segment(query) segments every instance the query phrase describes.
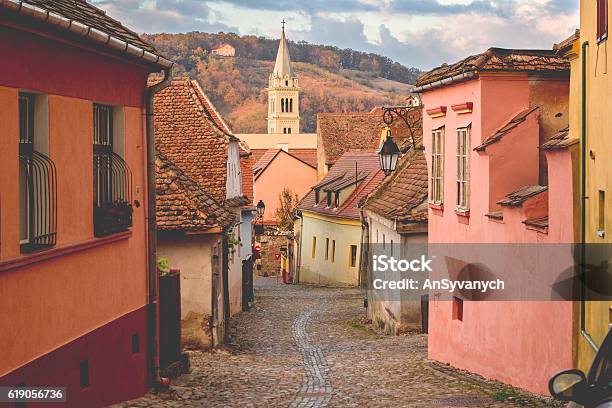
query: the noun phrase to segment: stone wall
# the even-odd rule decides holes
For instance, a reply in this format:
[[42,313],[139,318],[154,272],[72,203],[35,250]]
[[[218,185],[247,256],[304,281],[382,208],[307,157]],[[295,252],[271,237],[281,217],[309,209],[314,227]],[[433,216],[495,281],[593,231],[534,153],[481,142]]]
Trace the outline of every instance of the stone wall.
[[267,233],[259,238],[261,245],[261,259],[257,262],[261,264],[261,268],[256,267],[255,274],[262,276],[277,276],[280,272],[280,267],[281,263],[280,259],[276,259],[275,254],[280,253],[280,248],[287,245],[287,237],[284,235],[278,235],[270,233]]

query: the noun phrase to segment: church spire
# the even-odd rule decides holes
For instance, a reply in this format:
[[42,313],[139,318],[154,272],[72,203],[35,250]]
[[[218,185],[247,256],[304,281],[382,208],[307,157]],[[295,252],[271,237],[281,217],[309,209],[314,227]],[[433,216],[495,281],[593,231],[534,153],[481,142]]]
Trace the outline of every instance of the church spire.
[[286,74],[291,78],[295,77],[292,69],[288,46],[285,34],[285,22],[283,19],[282,24],[282,32],[281,36],[277,55],[274,69],[273,74],[281,78],[285,78]]

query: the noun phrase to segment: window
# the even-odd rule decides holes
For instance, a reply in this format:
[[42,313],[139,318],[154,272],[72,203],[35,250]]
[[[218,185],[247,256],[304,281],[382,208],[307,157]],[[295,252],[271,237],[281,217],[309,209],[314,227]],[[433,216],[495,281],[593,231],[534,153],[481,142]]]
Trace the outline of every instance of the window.
[[335,240],[332,240],[332,244],[331,261],[332,263],[335,262]]
[[457,202],[456,200],[457,209],[464,211],[469,209],[469,163],[470,141],[470,127],[457,129]]
[[287,80],[285,80],[285,86],[289,86],[289,81]]
[[444,128],[440,128],[432,131],[432,146],[431,175],[430,198],[430,202],[434,204],[443,204],[443,154],[444,154],[443,147],[443,142]]
[[597,41],[600,42],[606,40],[608,35],[607,31],[608,27],[608,0],[597,0]]
[[56,242],[57,216],[56,209],[57,205],[56,188],[57,180],[55,166],[51,159],[44,154],[48,149],[48,131],[47,122],[48,106],[46,96],[23,93],[19,93],[19,196],[20,248],[22,252],[32,252],[53,246]]
[[329,260],[329,246],[330,242],[329,238],[326,238],[325,249],[325,260]]
[[283,98],[281,98],[281,112],[285,112],[285,103],[284,105],[285,99]]
[[390,240],[390,255],[393,256],[393,245],[394,241],[392,240]]
[[287,134],[287,128],[283,128],[283,134]]
[[94,236],[103,236],[122,231],[132,226],[131,185],[131,171],[118,152],[123,145],[121,138],[114,135],[115,128],[121,128],[120,113],[115,114],[114,109],[109,106],[94,104],[94,139],[93,150],[94,172],[93,176],[94,184],[93,189],[94,203]]
[[355,267],[357,263],[357,246],[355,245],[350,245],[349,262],[349,266],[351,267]]
[[289,102],[289,112],[293,112],[293,98],[291,98]]
[[452,309],[452,319],[454,320],[463,321],[463,300],[457,297],[453,296]]
[[311,256],[314,260],[316,253],[316,248],[317,240],[316,236],[313,236],[312,241],[311,254]]
[[320,201],[320,190],[321,189],[317,188],[315,190],[315,205],[319,205],[318,204]]
[[330,197],[332,197],[332,193],[331,191],[327,191],[327,207],[330,207],[331,205],[332,198]]
[[89,368],[88,360],[82,360],[79,365],[80,381],[80,385],[81,389],[86,388],[90,385]]
[[288,128],[287,131],[288,135],[289,134],[293,133],[291,132],[291,128]]
[[334,207],[337,208],[339,207],[340,197],[340,193],[338,190],[334,195]]

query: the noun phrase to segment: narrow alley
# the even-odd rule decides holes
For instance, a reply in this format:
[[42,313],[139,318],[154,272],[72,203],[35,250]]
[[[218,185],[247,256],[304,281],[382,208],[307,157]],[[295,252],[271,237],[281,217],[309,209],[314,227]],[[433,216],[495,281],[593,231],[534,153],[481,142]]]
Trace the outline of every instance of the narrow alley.
[[510,407],[514,406],[547,407],[559,406],[549,400],[535,398],[502,384],[492,382],[427,360],[427,336],[422,334],[408,334],[400,336],[378,335],[363,322],[362,298],[358,289],[328,288],[300,285],[284,285],[275,278],[257,278],[256,283],[256,300],[252,309],[234,318],[227,348],[211,352],[190,352],[191,373],[172,381],[171,393],[150,395],[116,407],[260,407],[365,407]]

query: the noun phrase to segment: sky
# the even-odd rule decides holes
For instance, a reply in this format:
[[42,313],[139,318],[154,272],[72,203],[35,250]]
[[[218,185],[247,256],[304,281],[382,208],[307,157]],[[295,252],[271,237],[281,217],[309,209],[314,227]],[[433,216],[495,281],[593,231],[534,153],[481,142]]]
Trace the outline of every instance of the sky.
[[287,37],[294,41],[304,40],[312,43],[330,45],[381,54],[408,66],[426,69],[457,61],[469,55],[482,52],[492,46],[511,48],[550,48],[571,34],[579,26],[579,0],[274,0],[88,0],[135,31],[141,33],[173,33],[194,31],[213,32],[233,32],[243,35],[255,35],[278,39],[281,28],[281,20],[285,19]]

